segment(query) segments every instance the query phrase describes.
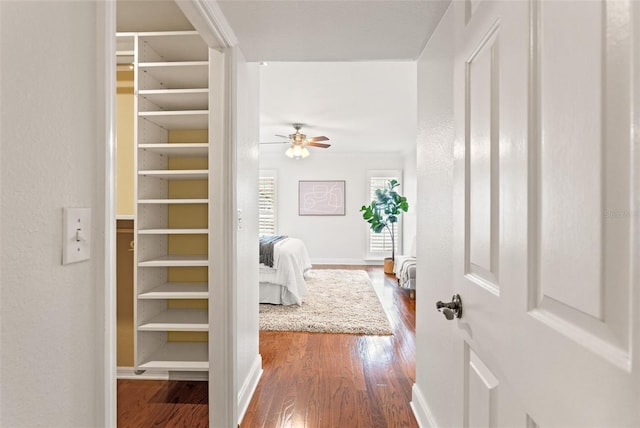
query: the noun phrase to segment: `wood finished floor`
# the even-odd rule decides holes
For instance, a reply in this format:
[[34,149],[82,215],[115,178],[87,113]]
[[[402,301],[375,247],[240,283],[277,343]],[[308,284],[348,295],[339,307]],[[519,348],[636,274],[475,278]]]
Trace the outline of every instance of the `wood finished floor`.
[[[411,390],[415,377],[415,300],[409,299],[408,291],[398,287],[395,277],[384,274],[380,267],[346,266],[317,266],[313,268],[338,268],[367,270],[378,293],[394,330],[394,336],[358,336],[354,335],[288,332],[260,332],[260,350],[264,372],[240,428],[325,428],[352,427],[373,428],[418,426],[410,408]],[[207,382],[118,380],[118,427],[208,427]]]

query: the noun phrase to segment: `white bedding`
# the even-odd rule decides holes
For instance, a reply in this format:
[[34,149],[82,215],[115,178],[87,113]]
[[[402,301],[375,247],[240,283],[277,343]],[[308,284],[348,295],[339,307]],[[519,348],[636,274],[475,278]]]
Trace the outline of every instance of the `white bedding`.
[[303,274],[312,267],[305,245],[299,238],[287,238],[275,243],[274,248],[274,262],[272,268],[260,263],[259,275],[260,287],[260,303],[265,303],[289,305],[294,304],[300,305],[307,293],[306,283]]

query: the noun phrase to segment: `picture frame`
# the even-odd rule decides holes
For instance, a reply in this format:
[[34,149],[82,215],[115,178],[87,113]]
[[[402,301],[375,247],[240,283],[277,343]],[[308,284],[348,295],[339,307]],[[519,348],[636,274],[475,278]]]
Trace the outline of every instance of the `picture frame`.
[[299,216],[342,216],[346,215],[345,208],[345,200],[346,182],[343,180],[299,180]]

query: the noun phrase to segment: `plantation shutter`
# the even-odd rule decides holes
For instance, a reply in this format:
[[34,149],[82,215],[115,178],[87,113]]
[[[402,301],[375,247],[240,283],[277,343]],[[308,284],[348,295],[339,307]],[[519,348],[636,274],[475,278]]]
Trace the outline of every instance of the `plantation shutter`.
[[[386,256],[390,256],[392,248],[391,237],[387,229],[380,233],[376,233],[369,229],[369,252],[371,255]],[[388,181],[395,179],[400,181],[400,177],[388,176],[369,176],[369,188],[370,192],[369,197],[370,202],[376,198],[375,193],[376,189],[384,189],[387,185]],[[395,249],[397,252],[399,237],[399,223],[394,224],[396,240],[395,245]]]
[[259,235],[270,235],[275,234],[276,230],[276,193],[276,180],[275,176],[270,175],[260,176],[259,183]]

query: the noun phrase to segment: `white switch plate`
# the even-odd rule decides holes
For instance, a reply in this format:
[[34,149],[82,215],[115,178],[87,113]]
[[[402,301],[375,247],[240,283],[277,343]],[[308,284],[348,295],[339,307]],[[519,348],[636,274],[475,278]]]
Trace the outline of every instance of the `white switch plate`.
[[74,263],[90,259],[91,233],[91,208],[63,208],[63,265]]

